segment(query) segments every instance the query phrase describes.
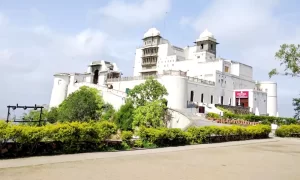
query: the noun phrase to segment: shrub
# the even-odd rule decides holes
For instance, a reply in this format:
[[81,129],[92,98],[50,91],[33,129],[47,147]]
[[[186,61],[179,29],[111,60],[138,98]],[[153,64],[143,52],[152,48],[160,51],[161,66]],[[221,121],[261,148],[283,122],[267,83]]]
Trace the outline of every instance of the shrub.
[[[70,122],[53,124],[49,124],[41,127],[25,125],[19,125],[7,124],[0,122],[0,141],[3,142],[10,140],[17,144],[22,145],[16,147],[16,152],[22,151],[26,151],[24,154],[28,154],[30,155],[35,153],[35,149],[38,148],[38,144],[53,143],[62,145],[60,151],[66,153],[80,152],[84,152],[92,150],[96,150],[105,144],[104,141],[112,135],[116,133],[117,129],[115,124],[108,122],[105,121],[101,122]],[[44,149],[41,151],[49,151],[48,149]]]
[[220,115],[218,114],[209,112],[209,114],[208,112],[206,116],[209,118],[218,119],[220,119]]
[[281,137],[292,137],[298,134],[300,134],[300,125],[284,125],[280,126],[278,129],[277,128],[275,132],[276,136]]
[[5,138],[6,134],[6,129],[8,126],[8,124],[4,121],[0,120],[0,145],[1,143],[1,142],[5,141],[5,140],[6,136]]
[[121,140],[127,143],[129,143],[131,141],[133,134],[133,132],[129,131],[122,131],[121,138],[123,139]]
[[134,143],[134,147],[137,147],[142,148],[143,146],[143,141],[141,140],[135,140]]
[[140,138],[144,144],[146,143],[153,144],[160,147],[165,146],[171,146],[191,144],[196,144],[216,142],[220,142],[236,140],[253,139],[263,138],[267,138],[272,128],[268,125],[258,125],[256,126],[250,126],[246,127],[238,126],[217,126],[195,127],[191,127],[185,132],[179,129],[170,129],[162,128],[158,129],[150,128],[144,128],[146,127],[141,128],[139,132]]

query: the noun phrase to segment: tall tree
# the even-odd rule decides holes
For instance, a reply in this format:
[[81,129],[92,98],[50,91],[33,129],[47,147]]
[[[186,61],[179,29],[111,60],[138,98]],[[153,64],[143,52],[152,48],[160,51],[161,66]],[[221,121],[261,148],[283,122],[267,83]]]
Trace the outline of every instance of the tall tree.
[[132,130],[133,114],[135,109],[133,105],[133,103],[130,99],[128,100],[127,100],[125,104],[121,106],[117,113],[116,114],[114,118],[115,122],[120,129],[123,130]]
[[131,90],[129,92],[129,96],[137,107],[140,106],[142,106],[146,104],[146,102],[149,102],[159,100],[165,101],[164,96],[168,95],[168,93],[165,87],[152,77],[150,77],[144,83],[137,85]]
[[58,110],[58,117],[59,121],[82,121],[95,120],[99,120],[102,114],[102,113],[104,102],[97,89],[88,87],[87,86],[83,86],[78,90],[69,95],[62,103],[59,107]]
[[165,109],[165,105],[162,101],[158,100],[151,102],[145,102],[147,103],[143,106],[141,106],[137,107],[134,111],[134,114],[132,126],[134,127],[138,126],[153,127],[155,128],[162,127],[165,125],[164,121]]
[[300,98],[294,98],[293,101],[293,105],[295,108],[294,107],[295,113],[294,118],[298,119],[299,121],[300,119]]
[[112,104],[106,103],[103,105],[102,111],[103,109],[103,112],[101,118],[103,120],[109,120],[107,121],[113,120],[113,119],[115,115],[115,110]]
[[300,44],[297,45],[293,44],[283,44],[282,46],[281,44],[279,51],[275,53],[275,58],[280,61],[280,65],[283,66],[281,65],[285,66],[284,72],[279,72],[276,68],[272,69],[269,73],[269,76],[270,78],[275,75],[283,75],[295,77],[300,77]]
[[[284,72],[279,72],[276,68],[271,70],[269,73],[269,77],[271,78],[275,75],[282,75],[294,77],[300,77],[300,44],[297,45],[293,44],[283,44],[282,46],[281,44],[279,51],[275,53],[275,58],[280,61],[280,65],[286,66],[285,67]],[[294,98],[293,100],[293,104],[295,112],[295,118],[299,119],[300,113],[300,98]]]

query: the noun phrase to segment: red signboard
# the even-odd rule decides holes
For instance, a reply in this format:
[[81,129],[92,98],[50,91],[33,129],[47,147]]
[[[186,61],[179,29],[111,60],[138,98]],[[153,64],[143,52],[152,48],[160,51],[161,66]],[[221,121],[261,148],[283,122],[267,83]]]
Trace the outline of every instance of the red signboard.
[[248,98],[249,94],[249,92],[247,91],[236,91],[235,93],[235,97],[238,98]]

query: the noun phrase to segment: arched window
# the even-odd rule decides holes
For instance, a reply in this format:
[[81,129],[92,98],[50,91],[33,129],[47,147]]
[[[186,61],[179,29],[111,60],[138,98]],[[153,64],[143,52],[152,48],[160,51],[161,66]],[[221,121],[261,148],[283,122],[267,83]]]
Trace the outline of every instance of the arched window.
[[204,94],[202,92],[201,97],[201,103],[203,103],[204,99]]
[[211,104],[213,104],[213,95],[211,95]]
[[99,70],[95,70],[94,74],[93,81],[94,84],[98,84]]
[[191,91],[190,97],[190,101],[193,102],[194,95],[194,91]]

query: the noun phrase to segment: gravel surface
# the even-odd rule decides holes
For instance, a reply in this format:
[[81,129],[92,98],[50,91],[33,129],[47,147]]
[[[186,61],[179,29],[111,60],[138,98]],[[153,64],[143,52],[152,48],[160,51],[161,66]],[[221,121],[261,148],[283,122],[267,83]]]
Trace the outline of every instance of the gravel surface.
[[[293,139],[279,139],[277,141],[244,145],[238,145],[242,142],[231,143],[230,146],[224,146],[223,143],[205,148],[192,149],[187,146],[186,150],[181,149],[180,151],[173,150],[169,152],[162,152],[150,153],[125,155],[132,152],[126,152],[121,156],[61,163],[48,164],[35,166],[8,168],[0,169],[0,180],[54,180],[58,179],[67,180],[133,180],[137,179],[142,180],[162,180],[166,179],[175,180],[197,180],[201,179],[214,180],[226,179],[235,180],[295,180],[299,180],[300,176],[300,141]],[[36,161],[36,158],[27,158],[27,160]],[[4,162],[16,162],[19,160],[9,160]]]

